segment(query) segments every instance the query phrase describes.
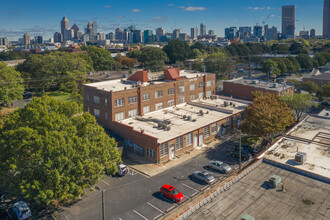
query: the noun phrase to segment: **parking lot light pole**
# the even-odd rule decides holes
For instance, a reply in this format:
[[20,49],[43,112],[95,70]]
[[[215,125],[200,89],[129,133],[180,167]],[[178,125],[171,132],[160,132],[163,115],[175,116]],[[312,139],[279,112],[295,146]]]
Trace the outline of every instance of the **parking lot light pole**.
[[105,220],[105,205],[104,194],[105,190],[102,190],[102,220]]
[[239,129],[239,170],[241,170],[241,146],[242,148],[241,143],[241,132]]

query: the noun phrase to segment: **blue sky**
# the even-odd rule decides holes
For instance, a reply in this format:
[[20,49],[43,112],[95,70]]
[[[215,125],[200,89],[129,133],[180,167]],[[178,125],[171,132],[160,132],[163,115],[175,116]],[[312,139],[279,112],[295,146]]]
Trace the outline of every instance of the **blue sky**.
[[237,26],[252,26],[256,24],[256,20],[260,24],[270,15],[266,23],[272,26],[281,27],[281,5],[296,5],[296,17],[297,21],[296,26],[297,33],[305,27],[307,31],[312,28],[316,29],[317,35],[322,33],[322,24],[323,0],[164,0],[162,1],[152,0],[55,0],[51,1],[39,0],[1,0],[0,9],[0,37],[7,36],[11,40],[15,40],[22,36],[25,32],[29,33],[33,36],[38,35],[42,35],[47,39],[53,35],[55,31],[60,31],[60,21],[65,14],[70,22],[71,27],[75,22],[82,31],[90,20],[97,20],[99,28],[98,31],[102,31],[106,33],[113,31],[118,27],[123,28],[132,24],[136,25],[138,29],[155,29],[159,27],[164,27],[166,32],[172,32],[174,28],[179,28],[183,32],[190,34],[190,27],[199,26],[201,22],[207,24],[207,30],[212,29],[218,36],[224,36],[224,27]]

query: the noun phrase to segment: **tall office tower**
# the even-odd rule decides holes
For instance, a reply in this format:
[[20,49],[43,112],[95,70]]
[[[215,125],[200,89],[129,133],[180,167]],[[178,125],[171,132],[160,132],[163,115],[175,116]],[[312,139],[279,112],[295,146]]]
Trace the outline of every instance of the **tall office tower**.
[[55,43],[59,43],[63,42],[63,36],[60,32],[56,32],[54,35],[54,41]]
[[191,36],[190,36],[192,40],[197,40],[198,34],[198,28],[196,27],[192,28],[191,29]]
[[144,30],[144,34],[143,41],[144,44],[151,43],[153,42],[153,31],[151,30]]
[[69,21],[66,17],[67,16],[64,16],[61,22],[61,33],[64,39],[65,37],[65,30],[71,27],[68,26],[70,26]]
[[264,35],[265,41],[276,40],[278,40],[278,32],[277,28],[273,26],[272,28],[268,28],[268,25],[265,25],[264,28],[264,32],[265,30]]
[[7,37],[3,37],[1,38],[0,39],[0,46],[7,46],[8,44],[8,38]]
[[105,33],[103,32],[99,32],[98,35],[98,40],[105,40]]
[[132,25],[128,27],[129,31],[132,32],[134,30],[136,30],[136,26],[134,25]]
[[[89,36],[89,41],[93,41],[97,40],[97,25],[95,21],[91,21],[87,24],[87,28],[85,28],[85,34],[88,34]],[[85,40],[87,39],[85,36]]]
[[65,41],[73,40],[72,39],[74,36],[74,30],[69,28],[67,28],[66,30],[65,28],[64,34],[64,38],[63,36],[64,40]]
[[123,39],[126,43],[128,40],[128,36],[130,32],[128,29],[124,29],[123,34]]
[[96,36],[98,32],[97,31],[98,27],[97,29],[97,22],[96,21],[92,21],[92,33],[95,37]]
[[123,31],[119,28],[118,27],[115,31],[115,37],[117,41],[122,41],[123,39]]
[[180,33],[180,38],[178,38],[182,41],[188,41],[188,35],[185,33]]
[[140,30],[134,30],[133,33],[133,43],[142,43],[143,41],[143,32]]
[[296,6],[295,5],[292,5],[288,6],[282,6],[282,37],[287,38],[295,38],[295,10]]
[[180,37],[180,29],[175,29],[173,32],[172,38],[175,39],[179,39]]
[[34,39],[34,44],[43,44],[44,43],[43,38],[42,36],[35,36]]
[[229,28],[225,28],[225,38],[229,40],[231,40],[235,38],[236,36],[237,38],[237,28],[235,27],[231,27]]
[[311,29],[310,32],[310,38],[315,38],[316,34],[315,33],[315,29]]
[[250,38],[251,36],[251,27],[244,26],[246,27],[239,27],[239,34],[241,39],[246,38]]
[[253,36],[258,38],[262,38],[263,36],[263,30],[262,26],[254,26],[253,31]]
[[206,34],[206,24],[205,26],[202,22],[200,25],[200,35],[205,36]]
[[156,31],[156,35],[157,41],[160,41],[160,38],[165,35],[165,30],[164,29],[160,27],[161,28],[157,28]]
[[215,34],[214,30],[209,30],[208,33],[209,36],[214,36]]
[[329,38],[330,40],[330,0],[324,0],[324,4],[323,19],[323,37],[325,38]]
[[79,30],[79,27],[75,24],[70,28],[74,30],[74,36],[73,37],[74,39],[78,39],[77,35]]
[[79,40],[82,38],[83,34],[80,30],[76,32],[78,33],[77,34],[76,39]]
[[30,45],[30,35],[27,33],[26,32],[23,36],[23,44],[26,45]]

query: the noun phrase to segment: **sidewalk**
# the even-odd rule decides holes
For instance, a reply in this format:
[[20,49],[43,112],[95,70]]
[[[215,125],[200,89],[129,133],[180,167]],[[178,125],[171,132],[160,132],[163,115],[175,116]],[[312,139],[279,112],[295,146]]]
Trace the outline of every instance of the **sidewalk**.
[[222,143],[232,138],[232,136],[230,135],[226,135],[219,139],[215,139],[207,145],[196,147],[185,152],[180,155],[176,156],[176,158],[163,163],[157,164],[142,157],[132,153],[129,153],[127,157],[123,159],[125,164],[130,168],[146,176],[151,177],[163,172],[169,169],[185,162],[211,149],[215,148],[221,144]]

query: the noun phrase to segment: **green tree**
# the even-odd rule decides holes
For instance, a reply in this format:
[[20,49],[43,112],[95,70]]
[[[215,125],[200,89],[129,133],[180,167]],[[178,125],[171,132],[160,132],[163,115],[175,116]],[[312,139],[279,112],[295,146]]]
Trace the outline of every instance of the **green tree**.
[[312,60],[309,55],[305,54],[299,54],[297,57],[297,59],[301,67],[301,68],[305,69],[309,69],[313,68],[313,64]]
[[207,72],[220,73],[224,73],[230,71],[231,65],[231,63],[226,54],[222,52],[217,52],[219,53],[212,54],[208,56],[208,57],[204,59],[204,64],[206,67]]
[[271,144],[275,134],[278,132],[283,131],[294,122],[291,112],[288,106],[284,103],[280,101],[278,96],[270,93],[266,93],[256,92],[254,100],[253,99],[253,104],[247,107],[245,120],[241,123],[241,128],[243,132],[251,134],[258,136],[262,136],[266,140],[268,140]]
[[300,69],[300,65],[298,61],[295,57],[291,56],[288,56],[287,59],[291,61],[295,68],[295,72],[296,72]]
[[23,94],[24,90],[23,79],[21,78],[21,74],[12,67],[8,67],[6,63],[0,62],[0,102],[6,104],[10,103],[14,100],[18,100],[22,99]]
[[322,86],[322,96],[326,97],[330,97],[330,83],[327,84]]
[[295,93],[297,94],[288,94],[280,97],[280,100],[287,104],[291,109],[293,111],[296,122],[299,122],[304,112],[305,112],[309,109],[314,106],[316,107],[317,106],[316,102],[313,101],[313,97],[309,94],[299,94]]
[[282,60],[284,63],[286,67],[287,71],[287,72],[292,73],[297,72],[297,70],[295,66],[290,59],[286,58],[282,58]]
[[281,74],[286,73],[287,71],[287,67],[285,62],[284,59],[278,58],[274,58],[273,60],[277,63],[277,67],[279,68]]
[[131,58],[136,59],[139,61],[140,61],[140,58],[139,58],[142,52],[140,51],[142,50],[131,50],[127,55],[127,57]]
[[116,142],[105,133],[103,129],[96,122],[95,117],[87,113],[79,114],[78,104],[58,101],[46,96],[40,98],[35,98],[27,105],[23,108],[15,111],[6,119],[3,127],[0,131],[0,160],[1,164],[0,169],[0,185],[5,187],[14,196],[22,195],[29,200],[33,200],[38,204],[43,206],[64,204],[65,203],[74,201],[85,193],[85,189],[91,187],[98,182],[103,175],[106,169],[109,174],[113,174],[117,171],[116,164],[121,162],[120,155],[117,149]]
[[278,69],[278,64],[273,60],[269,59],[267,60],[263,63],[262,72],[263,70],[263,72],[268,74],[269,75],[273,74],[278,75],[280,75],[281,72],[279,68]]
[[167,55],[170,63],[176,63],[177,61],[184,62],[184,61],[192,56],[192,52],[188,44],[178,39],[174,39],[176,40],[170,40],[168,44],[163,48],[163,51],[166,52]]
[[304,54],[308,53],[306,49],[304,49],[303,44],[298,42],[295,42],[290,46],[289,51],[293,54],[299,54],[303,53]]
[[315,93],[319,92],[320,89],[317,84],[311,81],[306,81],[302,83],[301,82],[300,88],[310,93]]
[[100,71],[101,70],[110,70],[114,69],[114,60],[111,56],[111,53],[107,50],[99,47],[93,46],[83,47],[83,50],[86,50],[91,58],[92,59],[93,65],[94,70]]
[[139,60],[143,65],[145,67],[149,68],[153,70],[158,70],[159,68],[163,68],[165,64],[169,60],[166,53],[162,50],[160,48],[154,47],[145,47],[141,50],[142,52],[140,56],[140,60]]

